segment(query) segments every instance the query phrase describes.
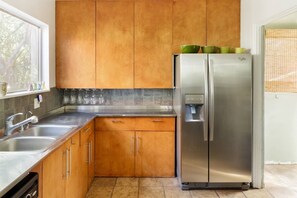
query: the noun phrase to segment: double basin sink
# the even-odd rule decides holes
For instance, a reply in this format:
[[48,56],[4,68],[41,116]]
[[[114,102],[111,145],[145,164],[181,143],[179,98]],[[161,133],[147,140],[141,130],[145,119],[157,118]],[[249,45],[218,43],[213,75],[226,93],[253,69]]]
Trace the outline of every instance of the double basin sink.
[[46,150],[52,145],[53,145],[56,140],[60,138],[67,133],[72,130],[74,126],[49,125],[35,125],[28,129],[22,132],[21,132],[16,136],[0,141],[0,153],[5,153],[10,152],[8,153],[17,152],[32,152],[36,153],[45,151]]

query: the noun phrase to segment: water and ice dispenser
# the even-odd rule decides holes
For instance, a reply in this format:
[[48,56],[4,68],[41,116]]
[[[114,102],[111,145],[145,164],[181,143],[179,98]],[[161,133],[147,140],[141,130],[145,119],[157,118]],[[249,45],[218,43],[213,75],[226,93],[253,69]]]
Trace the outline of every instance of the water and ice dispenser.
[[186,94],[185,97],[185,111],[186,109],[185,116],[185,121],[187,122],[204,121],[204,108],[205,110],[204,103],[204,95],[200,94]]

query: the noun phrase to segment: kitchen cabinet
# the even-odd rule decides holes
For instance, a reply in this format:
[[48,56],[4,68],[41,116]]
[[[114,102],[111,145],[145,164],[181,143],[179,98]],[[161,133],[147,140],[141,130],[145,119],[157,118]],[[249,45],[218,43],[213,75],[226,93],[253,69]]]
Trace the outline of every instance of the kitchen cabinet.
[[81,193],[80,182],[81,175],[80,168],[80,159],[81,161],[80,152],[80,144],[79,146],[80,140],[80,134],[77,132],[66,144],[66,148],[68,151],[69,159],[69,170],[68,177],[66,180],[66,193],[65,197],[76,197]]
[[66,168],[66,152],[65,147],[66,146],[62,145],[47,157],[43,162],[43,198],[50,198],[65,197],[65,190]]
[[225,46],[236,47],[240,46],[240,0],[206,0],[207,4],[207,45]]
[[156,177],[173,177],[175,173],[175,118],[134,118],[97,118],[95,125],[95,176],[134,176],[143,177],[147,176]]
[[135,1],[135,44],[134,53],[135,61],[134,88],[172,88],[173,75],[172,60],[172,1],[167,1],[152,0],[148,1]]
[[173,45],[172,47],[173,53],[180,53],[180,45],[189,44],[206,45],[206,15],[206,0],[173,0],[173,27],[172,29]]
[[80,167],[79,137],[79,133],[76,133],[72,138],[67,141],[53,152],[43,161],[43,198],[54,197],[52,198],[61,197],[76,197],[81,194],[80,178],[81,176]]
[[58,1],[56,4],[56,86],[59,88],[95,88],[95,1]]
[[95,134],[96,138],[95,139],[96,144],[95,153],[96,153],[95,160],[95,176],[134,176],[134,137],[135,131],[118,131],[96,131]]
[[93,161],[94,157],[93,148],[92,150],[93,139],[92,139],[94,132],[94,123],[92,120],[91,122],[81,129],[80,134],[81,132],[81,148],[80,146],[81,152],[81,179],[81,183],[80,185],[82,189],[82,195],[85,196],[88,190],[93,179],[93,172],[92,168],[94,163]]
[[137,131],[136,134],[137,143],[136,144],[135,167],[135,176],[140,177],[174,177],[175,173],[174,171],[175,169],[175,135],[174,131]]
[[133,88],[134,84],[134,52],[133,48],[134,44],[134,3],[132,2],[111,1],[107,2],[96,2],[96,88],[110,89],[113,88]]

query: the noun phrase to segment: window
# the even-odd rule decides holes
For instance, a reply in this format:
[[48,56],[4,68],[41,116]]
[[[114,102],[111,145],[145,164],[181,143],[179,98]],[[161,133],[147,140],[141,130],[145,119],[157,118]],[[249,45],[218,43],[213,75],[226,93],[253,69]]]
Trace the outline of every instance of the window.
[[37,85],[43,85],[49,89],[49,38],[48,25],[21,11],[5,3],[0,1],[0,82],[7,82],[8,86],[7,88],[8,94],[13,97],[22,94],[20,95],[30,94],[29,87],[40,88],[42,87]]
[[297,92],[297,73],[296,69],[297,55],[297,29],[266,29],[265,42],[265,91],[270,92]]

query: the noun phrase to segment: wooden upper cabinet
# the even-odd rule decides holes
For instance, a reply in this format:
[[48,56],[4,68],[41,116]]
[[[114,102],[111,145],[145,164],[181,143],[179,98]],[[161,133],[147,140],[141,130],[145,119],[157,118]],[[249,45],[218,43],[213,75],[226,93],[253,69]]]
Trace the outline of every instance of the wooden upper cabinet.
[[114,88],[133,88],[134,64],[133,58],[134,32],[134,6],[133,2],[122,2],[115,1],[111,2],[97,2],[96,5],[96,88],[103,88],[107,89]]
[[167,1],[152,0],[148,1],[135,1],[135,77],[134,88],[172,88],[172,79],[173,75],[172,68],[172,1]]
[[240,47],[240,0],[207,0],[207,45],[225,46],[236,47]]
[[180,53],[180,46],[186,44],[206,45],[206,0],[174,0],[173,3],[173,53]]
[[58,88],[91,88],[95,87],[95,1],[72,1],[74,2],[66,1],[67,2],[58,1],[56,4],[56,78],[56,84]]

